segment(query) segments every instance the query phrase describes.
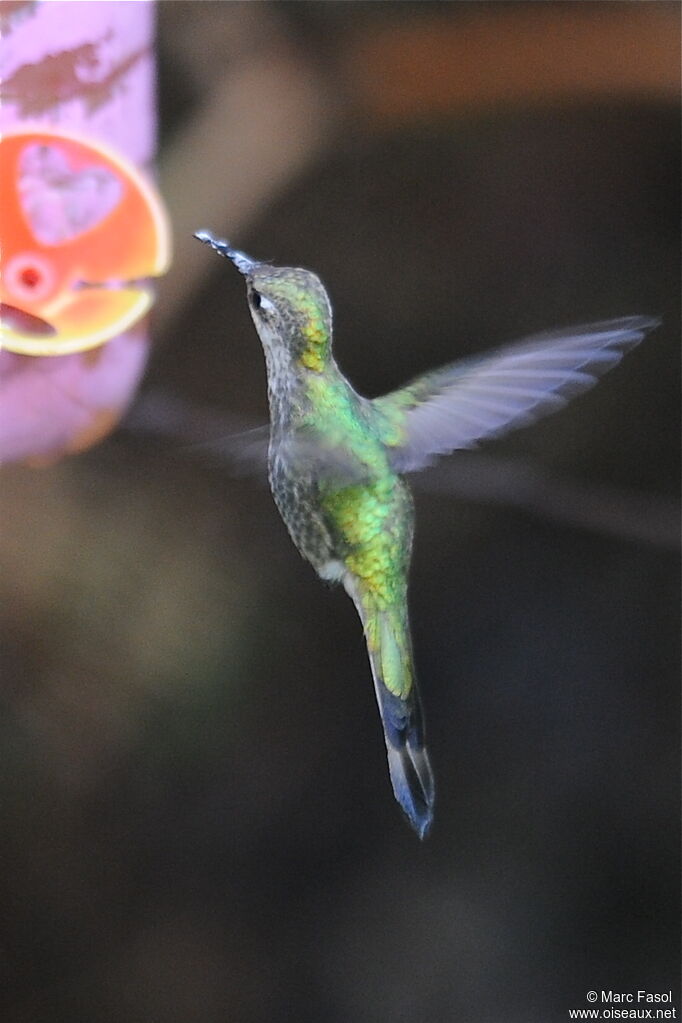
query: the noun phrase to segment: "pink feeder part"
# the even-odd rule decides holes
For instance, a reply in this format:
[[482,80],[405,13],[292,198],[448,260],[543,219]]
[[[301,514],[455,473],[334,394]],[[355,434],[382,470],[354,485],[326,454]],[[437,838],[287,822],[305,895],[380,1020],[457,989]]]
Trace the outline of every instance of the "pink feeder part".
[[0,193],[3,207],[0,219],[0,252],[2,260],[0,279],[0,347],[17,354],[40,356],[62,355],[91,349],[126,331],[146,313],[155,299],[149,279],[164,273],[170,262],[170,234],[168,219],[158,193],[128,161],[101,144],[51,129],[7,133],[0,140]]

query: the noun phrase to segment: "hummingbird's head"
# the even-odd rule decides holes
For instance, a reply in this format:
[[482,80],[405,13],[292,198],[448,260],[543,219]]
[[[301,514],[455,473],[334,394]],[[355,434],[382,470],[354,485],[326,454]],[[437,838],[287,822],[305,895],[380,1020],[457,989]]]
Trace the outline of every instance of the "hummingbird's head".
[[332,327],[332,316],[330,302],[323,284],[314,273],[300,268],[275,267],[251,259],[222,240],[216,239],[206,230],[195,234],[198,239],[207,243],[222,255],[229,258],[246,279],[248,303],[251,315],[267,355],[276,353],[280,359],[285,352],[302,367],[314,371],[321,371],[330,351]]

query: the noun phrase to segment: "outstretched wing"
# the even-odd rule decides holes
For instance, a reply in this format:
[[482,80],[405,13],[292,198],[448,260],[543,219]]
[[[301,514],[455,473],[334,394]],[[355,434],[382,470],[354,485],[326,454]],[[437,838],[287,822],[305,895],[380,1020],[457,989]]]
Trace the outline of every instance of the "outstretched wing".
[[529,424],[562,407],[573,397],[590,388],[597,379],[619,362],[623,355],[661,322],[653,318],[633,316],[535,335],[480,358],[458,362],[419,377],[405,387],[372,401],[385,442],[391,452],[394,468],[403,472],[419,469],[430,463],[438,455],[455,450],[473,447],[480,441]]

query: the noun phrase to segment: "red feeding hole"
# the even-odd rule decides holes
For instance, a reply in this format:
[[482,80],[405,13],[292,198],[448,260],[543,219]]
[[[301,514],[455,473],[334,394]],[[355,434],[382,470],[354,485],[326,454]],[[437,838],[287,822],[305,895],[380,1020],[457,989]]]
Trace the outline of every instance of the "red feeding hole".
[[43,302],[52,292],[56,284],[55,269],[50,260],[35,252],[19,253],[9,260],[4,270],[3,290],[13,303],[20,307],[25,303],[29,304],[32,311],[36,311],[39,303]]
[[42,279],[42,275],[37,268],[29,266],[23,269],[20,274],[21,283],[27,288],[32,289],[39,285]]

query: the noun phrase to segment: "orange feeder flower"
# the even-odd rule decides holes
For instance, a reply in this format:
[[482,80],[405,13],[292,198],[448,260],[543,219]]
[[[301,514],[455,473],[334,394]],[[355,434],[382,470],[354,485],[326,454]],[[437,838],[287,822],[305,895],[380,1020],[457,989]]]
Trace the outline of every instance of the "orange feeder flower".
[[149,279],[166,272],[170,256],[170,234],[166,215],[157,193],[131,164],[101,144],[51,129],[7,133],[0,140],[0,194],[3,198],[0,219],[0,347],[21,355],[58,356],[91,349],[126,331],[149,310],[154,297]]

